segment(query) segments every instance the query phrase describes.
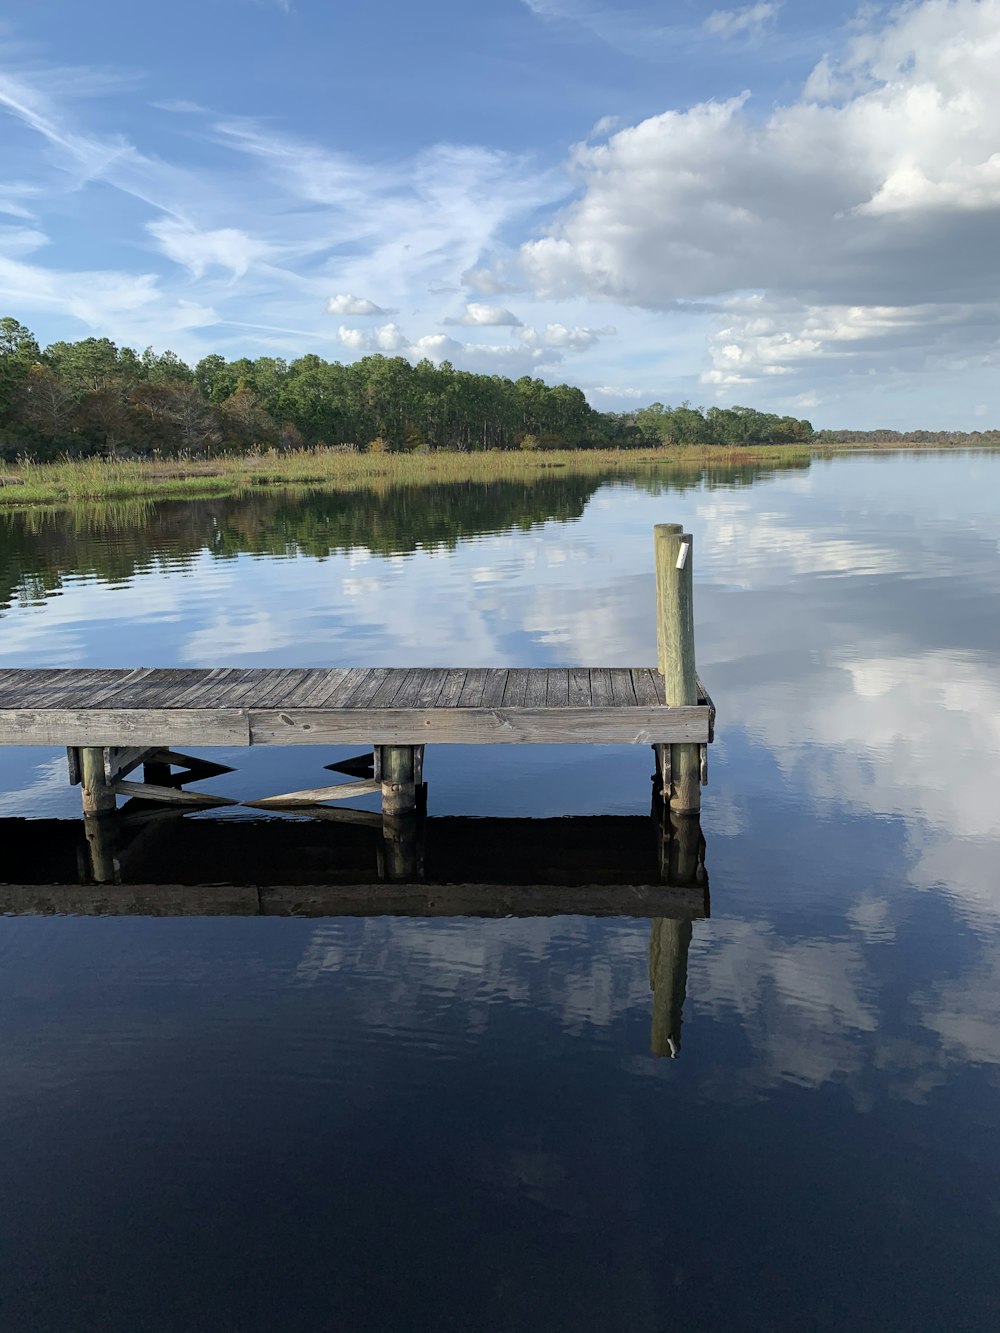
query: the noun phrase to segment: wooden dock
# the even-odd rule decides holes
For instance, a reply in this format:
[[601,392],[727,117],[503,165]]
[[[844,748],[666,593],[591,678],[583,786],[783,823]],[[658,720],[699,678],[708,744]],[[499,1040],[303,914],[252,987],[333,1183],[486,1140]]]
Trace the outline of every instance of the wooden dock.
[[708,743],[711,729],[711,704],[702,687],[700,703],[690,707],[667,707],[664,677],[653,668],[490,669],[376,668],[341,669],[223,668],[195,670],[144,668],[128,670],[26,669],[0,671],[0,745],[30,745],[170,747],[176,745],[227,746],[372,743],[382,745],[533,743]]
[[[176,746],[361,745],[371,748],[351,765],[331,765],[358,780],[265,797],[248,805],[298,809],[381,791],[384,814],[393,817],[414,811],[422,784],[423,754],[426,744],[640,744],[654,747],[664,795],[679,811],[697,811],[707,770],[707,745],[713,738],[715,707],[695,673],[691,589],[691,538],[676,524],[655,528],[659,667],[479,668],[252,668],[12,669],[0,671],[0,745],[67,747],[71,781],[82,786],[84,811],[95,816],[112,812],[119,796],[188,804],[233,803],[184,789],[182,783],[227,772],[226,767],[178,752]],[[145,783],[130,782],[127,775],[142,764]]]

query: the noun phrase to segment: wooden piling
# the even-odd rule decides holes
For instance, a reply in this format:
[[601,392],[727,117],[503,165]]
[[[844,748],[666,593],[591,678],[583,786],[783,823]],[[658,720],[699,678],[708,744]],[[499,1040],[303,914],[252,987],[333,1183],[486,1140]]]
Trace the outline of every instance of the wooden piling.
[[82,793],[83,812],[87,816],[100,816],[110,814],[116,810],[116,796],[112,785],[108,781],[103,747],[81,747],[77,750]]
[[381,746],[381,765],[382,815],[392,817],[412,814],[416,811],[417,798],[416,765],[415,746]]
[[[672,706],[695,706],[698,702],[693,613],[693,539],[678,524],[661,524],[654,527],[657,617],[658,664],[664,680],[666,704]],[[701,757],[698,743],[682,743],[670,745],[669,803],[672,811],[678,813],[697,813],[700,809]]]

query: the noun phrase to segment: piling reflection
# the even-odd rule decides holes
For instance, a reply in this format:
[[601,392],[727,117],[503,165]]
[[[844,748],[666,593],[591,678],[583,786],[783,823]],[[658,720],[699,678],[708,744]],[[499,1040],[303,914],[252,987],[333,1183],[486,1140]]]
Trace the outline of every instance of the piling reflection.
[[0,822],[0,912],[11,915],[388,917],[626,917],[650,919],[649,974],[652,997],[651,1051],[672,1058],[679,1054],[692,922],[710,915],[704,839],[697,818],[670,816],[659,806],[648,816],[604,816],[551,819],[429,818],[386,819],[364,810],[321,811],[317,818],[192,818],[188,813],[138,811],[77,821],[13,819]]

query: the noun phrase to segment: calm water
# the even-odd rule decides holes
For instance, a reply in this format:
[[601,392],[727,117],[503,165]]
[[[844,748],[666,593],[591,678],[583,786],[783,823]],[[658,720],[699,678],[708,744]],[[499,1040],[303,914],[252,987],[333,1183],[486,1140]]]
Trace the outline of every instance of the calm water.
[[[0,917],[0,1328],[15,1330],[221,1330],[996,1329],[1000,1324],[996,1255],[1000,1249],[1000,456],[866,458],[623,485],[553,476],[542,485],[128,507],[114,513],[0,518],[0,665],[636,664],[655,658],[650,527],[678,520],[695,533],[699,666],[721,715],[703,816],[712,918],[693,923],[679,1060],[650,1054],[649,920],[558,916],[537,919]],[[643,816],[649,807],[649,751],[606,748],[440,748],[427,754],[431,816]],[[75,820],[79,805],[58,752],[0,749],[0,819]],[[233,752],[237,771],[208,785],[245,799],[315,783],[338,751]],[[45,857],[56,844],[52,824],[38,824]]]

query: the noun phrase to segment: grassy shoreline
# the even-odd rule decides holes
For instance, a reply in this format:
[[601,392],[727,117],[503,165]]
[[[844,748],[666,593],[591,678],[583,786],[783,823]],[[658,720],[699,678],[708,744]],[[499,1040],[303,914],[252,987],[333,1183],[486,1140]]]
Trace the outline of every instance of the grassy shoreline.
[[941,445],[825,445],[818,447],[807,445],[733,447],[729,446],[698,446],[651,449],[465,453],[442,451],[426,454],[349,454],[323,449],[220,456],[210,458],[113,461],[98,459],[65,460],[48,463],[0,463],[0,505],[7,508],[127,499],[213,498],[269,487],[319,487],[347,490],[469,482],[532,480],[557,470],[585,475],[631,473],[638,469],[678,467],[688,471],[699,466],[801,462],[842,453],[941,452]]

